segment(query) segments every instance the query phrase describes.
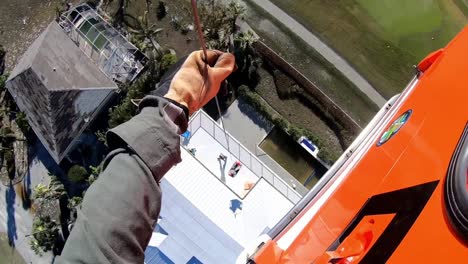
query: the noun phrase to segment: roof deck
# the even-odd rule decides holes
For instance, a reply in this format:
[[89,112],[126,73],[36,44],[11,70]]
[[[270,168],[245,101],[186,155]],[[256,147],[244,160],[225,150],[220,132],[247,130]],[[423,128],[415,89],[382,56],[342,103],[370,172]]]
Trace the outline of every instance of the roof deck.
[[[145,262],[149,264],[154,263],[234,263],[244,249],[252,246],[260,235],[265,234],[278,223],[281,219],[295,204],[289,199],[300,199],[292,195],[294,190],[288,192],[286,183],[281,190],[269,182],[266,177],[273,181],[276,176],[234,139],[229,136],[229,151],[222,144],[222,137],[227,140],[219,126],[203,112],[198,112],[193,116],[189,128],[192,133],[190,139],[182,145],[182,162],[170,170],[161,181],[163,196],[162,207],[159,220],[145,254]],[[242,167],[235,177],[231,177],[227,174],[233,162],[237,160],[241,156]],[[224,170],[221,162],[216,158],[222,153],[228,157]],[[255,183],[250,190],[245,190],[244,185],[245,180]],[[190,154],[189,148],[197,148],[195,155]],[[217,134],[215,138],[208,132],[210,128]]]
[[[244,183],[249,182],[256,182],[260,179],[263,179],[270,184],[290,201],[295,204],[302,198],[300,194],[264,164],[253,154],[233,137],[228,132],[225,134],[221,126],[204,112],[200,111],[192,116],[188,129],[192,136],[188,139],[182,138],[183,142],[183,146],[187,149],[196,148],[195,158],[207,168],[220,180],[241,197],[247,193],[244,187]],[[234,178],[228,175],[229,170],[235,161],[240,161],[242,166],[238,174]],[[221,152],[228,158],[224,169],[223,167],[224,163],[217,159]]]
[[[235,176],[230,176],[229,172],[231,168],[238,159],[214,139],[203,129],[199,129],[192,137],[186,147],[187,149],[194,148],[196,149],[195,157],[215,176],[242,199],[247,195],[249,188],[246,188],[246,185],[255,184],[261,179],[251,171],[247,166],[243,165]],[[226,156],[226,161],[219,159],[218,158],[221,153]]]

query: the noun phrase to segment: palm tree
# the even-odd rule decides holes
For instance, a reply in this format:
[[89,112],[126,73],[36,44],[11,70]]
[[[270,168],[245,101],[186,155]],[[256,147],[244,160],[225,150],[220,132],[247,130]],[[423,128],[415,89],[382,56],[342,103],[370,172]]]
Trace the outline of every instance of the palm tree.
[[228,8],[228,12],[230,16],[231,28],[231,33],[235,33],[236,31],[236,22],[239,17],[241,17],[242,18],[245,13],[246,10],[244,6],[242,6],[239,2],[235,1],[233,1],[229,3]]
[[258,39],[254,34],[253,32],[249,30],[250,31],[240,33],[236,35],[235,41],[238,41],[239,45],[240,48],[244,51],[248,48],[252,46],[252,44],[256,42]]
[[[134,20],[132,21],[125,21],[128,26],[128,31],[138,40],[144,44],[139,48],[142,48],[143,52],[149,52],[148,48],[151,48],[155,50],[159,56],[163,56],[161,45],[156,41],[156,37],[163,31],[163,28],[157,28],[155,24],[149,24],[148,13],[146,10],[143,15],[136,18],[130,15],[125,15],[126,19]],[[149,42],[151,47],[145,46],[145,42]]]
[[232,1],[227,5],[215,2],[215,8],[214,8],[206,3],[200,5],[200,16],[203,25],[203,29],[209,48],[224,50],[228,50],[229,44],[231,42],[233,34],[236,32],[236,20],[245,13],[245,8],[236,1]]

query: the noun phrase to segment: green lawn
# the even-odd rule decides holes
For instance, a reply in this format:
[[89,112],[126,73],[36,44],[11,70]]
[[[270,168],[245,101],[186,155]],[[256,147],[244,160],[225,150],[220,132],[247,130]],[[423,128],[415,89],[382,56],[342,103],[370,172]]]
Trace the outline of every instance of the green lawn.
[[[368,123],[378,110],[377,106],[339,71],[319,54],[316,50],[312,48],[303,41],[262,9],[248,0],[249,6],[249,11],[246,17],[248,23],[267,45],[277,52],[285,59],[311,80],[319,86],[321,90],[325,93],[350,115],[355,121],[363,127]],[[300,112],[294,106],[291,110],[292,114],[299,116],[309,114]],[[308,127],[304,124],[297,124],[304,127]],[[273,102],[269,101],[270,105]]]
[[389,0],[382,0],[378,1],[372,0],[356,0],[374,19],[384,30],[389,39],[393,39],[397,41],[400,37],[408,36],[422,32],[431,32],[435,29],[440,28],[442,21],[442,13],[438,5],[433,3],[434,1],[425,1]]
[[310,30],[315,33],[344,57],[387,98],[401,91],[413,75],[412,65],[416,64],[427,54],[446,45],[463,27],[468,21],[468,6],[466,0],[337,0],[330,1],[320,0],[271,0],[277,5],[292,16]]

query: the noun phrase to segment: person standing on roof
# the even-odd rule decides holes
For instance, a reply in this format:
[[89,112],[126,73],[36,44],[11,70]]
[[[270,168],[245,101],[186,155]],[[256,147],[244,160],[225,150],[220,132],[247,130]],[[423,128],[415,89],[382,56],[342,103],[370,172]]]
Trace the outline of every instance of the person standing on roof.
[[201,51],[196,51],[174,66],[176,70],[170,71],[153,94],[144,98],[139,105],[140,113],[127,122],[107,132],[107,141],[111,151],[104,161],[104,169],[99,178],[86,193],[76,222],[62,252],[56,263],[143,263],[145,250],[148,244],[161,209],[161,191],[159,182],[169,169],[181,161],[180,144],[180,135],[187,130],[189,116],[210,101],[218,92],[222,81],[230,75],[235,67],[235,60],[232,54],[215,51],[208,51],[206,61]]

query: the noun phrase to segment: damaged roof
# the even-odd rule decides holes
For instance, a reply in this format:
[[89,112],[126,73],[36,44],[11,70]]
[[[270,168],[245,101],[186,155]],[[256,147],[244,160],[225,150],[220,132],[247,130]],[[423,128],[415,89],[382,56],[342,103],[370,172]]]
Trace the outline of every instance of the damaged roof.
[[117,85],[109,78],[77,47],[56,22],[52,22],[44,32],[36,39],[23,56],[7,81],[6,86],[16,102],[20,110],[26,113],[29,124],[55,161],[59,163],[66,155],[71,148],[74,140],[80,136],[83,131],[99,112],[117,89]]

